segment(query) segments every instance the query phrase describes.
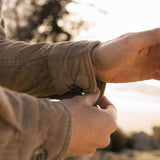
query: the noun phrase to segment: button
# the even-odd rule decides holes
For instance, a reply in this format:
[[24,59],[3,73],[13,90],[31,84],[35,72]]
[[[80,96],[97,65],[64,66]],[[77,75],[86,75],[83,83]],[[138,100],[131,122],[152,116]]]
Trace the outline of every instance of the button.
[[33,154],[31,158],[31,160],[46,160],[47,154],[46,150],[42,147],[41,147],[37,149],[36,149]]
[[83,89],[79,86],[75,84],[73,84],[72,87],[72,92],[75,94],[81,94],[83,91]]

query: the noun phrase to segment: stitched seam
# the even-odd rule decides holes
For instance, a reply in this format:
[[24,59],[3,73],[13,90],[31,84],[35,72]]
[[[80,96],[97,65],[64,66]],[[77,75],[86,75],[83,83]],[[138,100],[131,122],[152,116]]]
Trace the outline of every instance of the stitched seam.
[[[87,55],[86,56],[88,57],[85,57],[85,53],[84,56],[84,62],[86,70],[86,73],[88,77],[89,83],[88,81],[89,85],[89,88],[88,88],[92,93],[94,88],[93,84],[94,86],[94,81],[93,70],[91,69],[92,67],[90,57],[91,55],[90,50],[89,48]],[[88,72],[91,73],[91,77],[88,73]],[[85,60],[86,59],[86,62]]]
[[63,151],[65,151],[67,148],[69,144],[72,132],[72,121],[71,114],[65,105],[60,101],[59,103],[64,107],[64,109],[68,115],[69,119],[67,131],[66,133],[68,133],[65,138],[63,147],[62,148],[59,153],[56,157],[57,158],[58,158],[64,154]]

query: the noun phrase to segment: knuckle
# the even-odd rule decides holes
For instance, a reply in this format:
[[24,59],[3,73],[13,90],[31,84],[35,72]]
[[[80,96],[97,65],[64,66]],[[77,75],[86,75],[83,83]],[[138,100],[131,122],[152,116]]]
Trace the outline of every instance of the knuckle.
[[96,150],[97,149],[92,149],[89,154],[93,154]]
[[93,154],[96,150],[96,148],[90,147],[86,149],[83,153],[84,154]]
[[102,142],[99,146],[98,148],[107,148],[105,147],[109,146],[110,142],[110,138],[106,137],[108,138]]
[[113,119],[111,126],[111,133],[112,133],[116,131],[118,126],[117,122],[114,120]]
[[107,123],[105,129],[106,127],[106,131],[109,135],[110,134],[114,133],[117,129],[118,125],[116,120],[115,119],[111,119],[113,120],[110,120],[108,124]]

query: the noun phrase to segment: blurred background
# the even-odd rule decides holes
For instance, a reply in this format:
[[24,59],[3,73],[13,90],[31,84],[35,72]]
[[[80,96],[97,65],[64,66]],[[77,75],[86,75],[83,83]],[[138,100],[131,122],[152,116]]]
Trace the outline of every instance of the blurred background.
[[[5,0],[4,14],[6,21],[6,27],[9,38],[13,40],[22,40],[30,43],[41,42],[55,42],[73,40],[73,41],[86,40],[95,40],[106,41],[117,37],[128,32],[135,32],[160,27],[160,8],[159,10],[160,0]],[[118,124],[125,132],[142,131],[148,134],[153,134],[152,126],[160,126],[160,82],[153,80],[146,81],[133,83],[115,84],[107,84],[105,94],[116,106],[118,110]]]

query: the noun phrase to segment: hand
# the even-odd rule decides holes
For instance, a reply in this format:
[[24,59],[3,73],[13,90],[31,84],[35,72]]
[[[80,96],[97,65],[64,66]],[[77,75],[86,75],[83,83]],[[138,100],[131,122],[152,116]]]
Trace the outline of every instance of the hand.
[[133,33],[129,33],[111,41],[106,42],[101,44],[94,49],[92,53],[92,59],[95,72],[97,80],[103,81],[106,82],[111,82],[115,83],[120,82],[131,82],[151,79],[155,79],[160,80],[160,29],[153,29],[155,30],[150,30],[141,32]]
[[74,156],[78,156],[86,154],[90,154],[94,152],[97,148],[103,148],[110,144],[110,135],[115,131],[117,127],[116,122],[116,110],[114,106],[108,101],[106,97],[103,97],[99,107],[94,106],[99,96],[99,91],[97,88],[96,92],[90,95],[80,96],[75,97],[71,99],[62,100],[62,104],[63,102],[68,108],[72,114],[73,118],[73,127],[71,139],[70,143],[66,157]]

